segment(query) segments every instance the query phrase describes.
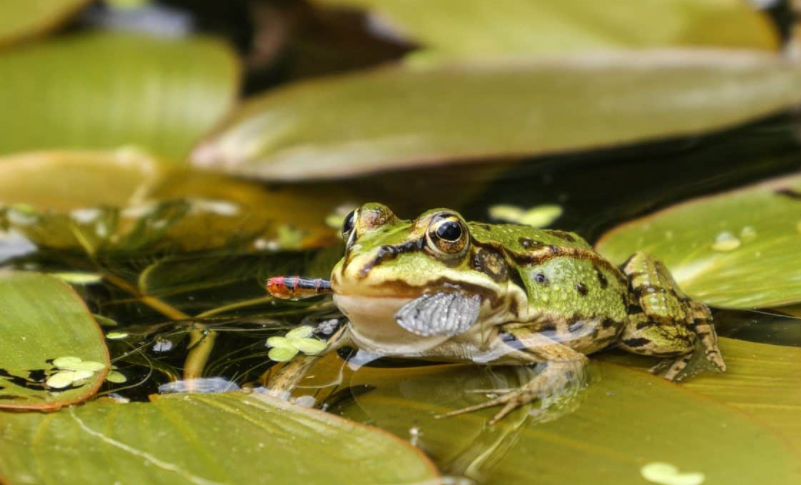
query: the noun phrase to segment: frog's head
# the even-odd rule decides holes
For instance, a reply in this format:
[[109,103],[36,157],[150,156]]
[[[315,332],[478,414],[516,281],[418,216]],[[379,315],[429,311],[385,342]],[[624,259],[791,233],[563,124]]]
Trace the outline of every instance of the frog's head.
[[449,337],[422,330],[414,333],[398,325],[396,314],[405,304],[424,295],[454,292],[480,300],[483,313],[503,299],[507,290],[508,269],[501,253],[490,247],[481,246],[471,237],[470,226],[457,212],[446,209],[436,209],[425,212],[413,221],[398,219],[387,206],[369,202],[346,216],[342,230],[346,246],[345,254],[332,271],[331,282],[336,304],[349,318],[354,330],[364,340],[394,346],[405,344],[414,345],[418,348],[435,345]]

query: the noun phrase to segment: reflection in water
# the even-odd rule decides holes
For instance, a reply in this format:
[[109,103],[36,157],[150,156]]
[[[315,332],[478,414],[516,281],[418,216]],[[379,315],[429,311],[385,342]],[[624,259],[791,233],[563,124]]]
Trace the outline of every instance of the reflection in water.
[[329,357],[313,380],[325,383],[327,375],[342,373],[344,388],[330,394],[322,406],[328,411],[388,430],[401,437],[412,441],[436,460],[442,472],[454,479],[465,478],[470,480],[455,483],[481,483],[515,445],[523,431],[537,425],[555,420],[578,409],[583,398],[583,391],[591,378],[585,371],[579,379],[570,380],[575,385],[551,387],[555,392],[539,395],[536,400],[511,413],[496,424],[488,424],[492,414],[479,412],[439,419],[444,413],[484,403],[488,400],[525,386],[543,374],[548,366],[512,366],[436,365],[416,367],[361,367],[354,371],[342,360],[333,361]]

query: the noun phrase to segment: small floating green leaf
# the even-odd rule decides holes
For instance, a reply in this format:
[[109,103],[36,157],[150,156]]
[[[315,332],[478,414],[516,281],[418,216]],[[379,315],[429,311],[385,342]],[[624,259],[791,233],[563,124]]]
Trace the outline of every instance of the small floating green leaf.
[[562,207],[557,205],[548,204],[534,207],[527,210],[516,206],[506,205],[497,205],[489,208],[489,216],[495,220],[526,225],[537,228],[542,228],[547,227],[562,215],[563,211]]
[[75,272],[59,272],[55,273],[48,273],[53,276],[59,278],[68,283],[76,285],[87,285],[96,284],[102,281],[102,276],[93,273]]
[[126,338],[130,334],[123,332],[110,332],[106,334],[106,338],[110,340],[117,340]]
[[292,345],[300,351],[307,355],[315,355],[325,350],[327,346],[325,342],[312,338],[304,338],[300,339],[292,339]]
[[308,485],[390,484],[407,485],[440,483],[436,469],[423,453],[406,442],[376,428],[365,426],[325,413],[290,404],[267,396],[239,393],[158,395],[152,402],[119,404],[109,400],[99,400],[48,415],[37,413],[0,413],[0,428],[4,431],[0,444],[0,481],[9,485],[33,483],[45,485],[107,485],[115,483],[179,485],[273,485],[283,483],[301,483]]
[[596,250],[616,264],[622,264],[634,251],[645,251],[664,261],[684,291],[691,296],[716,306],[730,308],[755,308],[788,305],[801,301],[801,234],[795,229],[801,210],[801,176],[792,176],[709,197],[694,199],[620,226],[605,234],[596,245]]
[[103,363],[91,361],[83,361],[82,359],[71,357],[59,358],[54,361],[54,365],[60,369],[63,369],[75,371],[85,371],[96,372],[105,369],[107,366]]
[[[57,372],[49,377],[46,381],[46,385],[51,388],[56,389],[60,389],[65,388],[69,386],[75,381],[81,379],[77,377],[78,373],[73,371],[63,371],[61,372]],[[92,373],[90,372],[88,377],[90,377]]]
[[[92,396],[104,380],[110,364],[104,338],[97,324],[83,302],[69,285],[54,277],[35,273],[11,272],[0,272],[0,371],[0,408],[55,409],[67,404],[79,402]],[[52,392],[45,387],[64,389],[72,384],[77,385],[61,392]],[[46,378],[36,377],[43,372]]]
[[285,362],[291,360],[294,356],[298,354],[298,349],[292,346],[287,347],[275,347],[271,349],[268,353],[268,357],[272,360],[276,362]]
[[684,51],[641,51],[550,60],[469,61],[425,68],[389,68],[310,81],[275,90],[245,103],[217,133],[196,148],[191,158],[195,166],[269,180],[329,179],[385,170],[444,164],[450,162],[561,153],[700,133],[734,126],[759,118],[801,102],[801,65],[775,55],[751,52],[688,50]]
[[305,324],[304,326],[300,326],[289,331],[285,336],[288,339],[299,339],[306,338],[312,335],[314,328]]
[[59,368],[66,369],[70,367],[68,366],[79,364],[82,360],[81,358],[73,356],[63,356],[57,358],[53,360],[53,365]]
[[275,348],[284,347],[292,347],[292,346],[288,338],[277,336],[273,337],[267,338],[266,345],[269,347]]
[[113,370],[108,373],[106,380],[110,382],[119,384],[127,382],[127,377],[119,371]]

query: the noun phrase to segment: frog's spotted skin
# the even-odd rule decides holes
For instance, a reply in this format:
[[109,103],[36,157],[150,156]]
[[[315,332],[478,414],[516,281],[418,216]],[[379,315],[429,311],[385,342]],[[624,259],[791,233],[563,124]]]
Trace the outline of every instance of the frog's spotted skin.
[[614,344],[634,353],[670,358],[666,378],[677,379],[699,339],[710,361],[724,370],[708,308],[684,295],[662,263],[641,252],[633,256],[621,271],[592,250],[591,246],[576,234],[507,224],[499,225],[466,222],[458,213],[445,209],[430,210],[411,222],[398,219],[385,205],[365,204],[346,219],[342,232],[347,244],[344,256],[331,272],[331,286],[336,304],[349,319],[349,325],[336,339],[338,345],[352,345],[372,354],[446,361],[469,361],[498,364],[547,363],[545,369],[524,387],[479,406],[503,405],[494,421],[525,402],[564,388],[565,383],[577,380],[587,355]]

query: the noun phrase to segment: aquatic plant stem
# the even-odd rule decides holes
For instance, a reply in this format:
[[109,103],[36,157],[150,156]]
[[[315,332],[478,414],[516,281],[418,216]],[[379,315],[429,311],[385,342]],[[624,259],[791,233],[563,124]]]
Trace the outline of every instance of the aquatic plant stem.
[[[210,355],[213,349],[217,334],[215,330],[210,330],[201,324],[195,323],[195,328],[189,332],[190,337],[188,348],[188,353],[185,362],[183,376],[185,381],[201,377]],[[191,392],[192,386],[187,384],[187,389]]]
[[[183,377],[187,381],[201,376],[211,354],[216,338],[217,332],[209,329],[200,323],[194,322],[193,328],[189,333],[189,339],[188,352],[185,361]],[[111,273],[101,272],[103,278],[112,284],[134,296],[144,304],[173,320],[192,320],[191,316],[177,309],[160,299],[143,294],[140,290],[125,280]],[[187,391],[192,392],[192,386],[188,384]]]

